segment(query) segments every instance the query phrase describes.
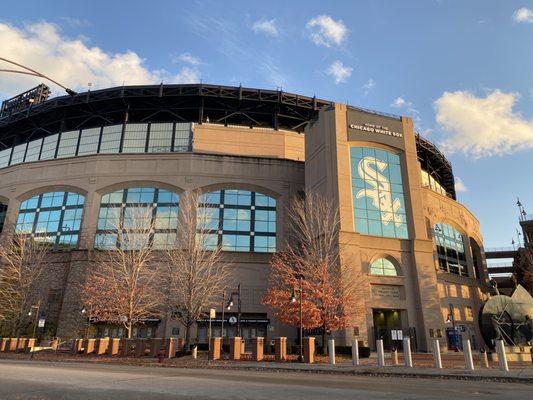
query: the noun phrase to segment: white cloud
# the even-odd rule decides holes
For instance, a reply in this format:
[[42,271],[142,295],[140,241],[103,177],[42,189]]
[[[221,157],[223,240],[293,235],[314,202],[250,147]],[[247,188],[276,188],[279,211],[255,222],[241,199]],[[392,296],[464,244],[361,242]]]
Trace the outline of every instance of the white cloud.
[[455,191],[458,192],[467,192],[468,190],[467,186],[464,183],[461,178],[456,176],[455,179]]
[[173,62],[183,62],[194,66],[198,66],[204,64],[204,62],[198,57],[194,56],[189,53],[183,53],[173,58]]
[[494,90],[483,97],[477,97],[469,91],[446,92],[434,102],[436,113],[436,118],[446,135],[442,143],[443,149],[451,153],[460,151],[475,158],[494,156],[514,153],[521,150],[533,147],[533,120],[528,120],[512,109],[519,97],[518,93],[505,93],[499,90]]
[[513,14],[513,18],[515,22],[520,23],[533,23],[533,10],[524,7],[519,9]]
[[353,68],[344,66],[340,60],[336,60],[330,65],[326,71],[327,74],[334,77],[336,85],[337,84],[344,82],[352,75]]
[[320,15],[308,21],[306,25],[310,35],[311,40],[317,45],[328,47],[330,47],[334,44],[340,46],[345,40],[348,33],[348,29],[341,20],[334,21],[330,16],[324,15]]
[[[112,53],[95,46],[90,47],[84,40],[68,38],[62,35],[58,26],[47,22],[40,22],[19,28],[0,22],[0,54],[15,61],[33,68],[65,85],[74,89],[86,89],[88,82],[92,83],[93,89],[126,84],[147,84],[158,83],[162,81],[169,83],[187,83],[199,81],[199,72],[184,66],[176,75],[164,70],[149,69],[146,64],[145,60],[136,53],[128,50],[122,53]],[[0,74],[0,92],[4,95],[13,95],[28,89],[43,81],[38,78],[15,74]],[[54,91],[63,92],[58,87],[46,81]],[[0,68],[13,68],[2,62]]]
[[412,103],[405,100],[402,96],[398,96],[393,102],[391,105],[393,107],[398,108],[409,107],[413,104]]
[[376,84],[376,83],[371,77],[362,87],[363,90],[365,95],[366,95],[375,88]]
[[274,37],[278,37],[279,35],[279,31],[277,27],[275,19],[270,19],[272,20],[260,20],[255,22],[252,26],[252,30],[256,33],[261,33],[270,36]]

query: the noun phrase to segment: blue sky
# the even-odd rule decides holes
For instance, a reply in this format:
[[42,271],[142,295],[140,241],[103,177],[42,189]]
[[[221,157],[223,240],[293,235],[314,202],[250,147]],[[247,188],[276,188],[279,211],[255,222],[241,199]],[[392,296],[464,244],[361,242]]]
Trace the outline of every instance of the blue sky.
[[[458,197],[480,220],[486,247],[507,246],[516,235],[517,219],[516,197],[520,196],[528,212],[533,212],[533,87],[533,1],[462,1],[458,0],[382,1],[198,1],[190,2],[166,1],[19,1],[3,0],[0,22],[0,56],[16,59],[40,70],[77,89],[85,89],[90,81],[93,89],[114,85],[159,82],[202,82],[268,88],[276,88],[392,113],[412,116],[419,131],[433,141],[441,145],[462,183]],[[33,79],[4,74],[0,78],[0,98],[11,96],[37,83]]]

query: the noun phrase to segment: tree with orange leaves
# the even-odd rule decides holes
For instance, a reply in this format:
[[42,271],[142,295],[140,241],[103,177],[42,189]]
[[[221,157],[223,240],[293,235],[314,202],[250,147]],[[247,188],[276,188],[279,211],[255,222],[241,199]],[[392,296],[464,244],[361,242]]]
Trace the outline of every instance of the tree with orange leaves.
[[274,255],[270,264],[269,286],[262,303],[274,309],[276,318],[285,324],[299,326],[299,304],[290,300],[296,288],[302,292],[302,325],[304,329],[322,328],[323,332],[322,347],[326,350],[326,339],[329,332],[353,326],[355,316],[364,310],[362,296],[357,294],[362,285],[361,275],[349,269],[340,253],[341,249],[339,238],[340,224],[338,208],[334,206],[325,198],[315,192],[307,192],[303,198],[297,198],[291,203],[287,215],[289,236],[284,251]]

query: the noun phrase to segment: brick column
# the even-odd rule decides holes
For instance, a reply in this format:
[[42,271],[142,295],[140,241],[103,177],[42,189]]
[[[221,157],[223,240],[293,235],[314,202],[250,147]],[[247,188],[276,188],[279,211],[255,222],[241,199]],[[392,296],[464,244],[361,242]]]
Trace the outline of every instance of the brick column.
[[96,339],[87,339],[84,341],[84,345],[85,349],[84,354],[88,355],[89,354],[93,354],[95,351],[95,343]]
[[17,344],[17,351],[22,352],[24,352],[26,347],[27,339],[28,338],[19,338]]
[[263,357],[264,349],[264,338],[262,337],[257,337],[252,339],[252,359],[255,361],[259,361],[263,360],[264,356]]
[[163,339],[161,338],[153,338],[155,339],[151,339],[150,350],[150,354],[148,354],[152,357],[157,357],[163,345]]
[[138,337],[135,341],[135,356],[138,357],[144,356],[144,349],[145,351],[144,345],[145,339],[139,338]]
[[315,349],[315,338],[313,337],[305,337],[307,338],[303,338],[303,345],[304,361],[307,363],[313,363],[314,361]]
[[241,337],[235,337],[230,339],[230,359],[233,360],[239,360],[241,357],[242,348]]
[[6,352],[8,348],[8,346],[9,338],[2,338],[1,342],[0,343],[0,352]]
[[167,358],[171,358],[175,357],[176,349],[178,342],[179,341],[174,338],[169,338],[165,340],[165,357]]
[[279,337],[275,339],[275,360],[278,362],[285,361],[287,358],[287,351],[286,347],[287,339],[286,337]]
[[96,354],[100,356],[101,355],[105,355],[109,346],[109,338],[101,338],[99,339],[98,339],[95,348],[96,346]]
[[132,347],[135,342],[134,339],[121,339],[122,348],[121,349],[121,356],[126,357],[131,357],[132,355]]
[[220,359],[221,351],[221,337],[212,337],[211,340],[209,354],[209,359],[212,360],[216,360]]
[[120,339],[116,338],[112,338],[109,342],[109,346],[107,348],[107,355],[111,356],[115,356],[119,354],[120,343]]
[[18,340],[17,338],[10,338],[9,340],[8,347],[8,351],[10,352],[14,352],[17,350],[17,346]]
[[36,344],[36,340],[35,338],[31,338],[27,340],[26,349],[25,347],[25,352],[30,353],[31,353]]

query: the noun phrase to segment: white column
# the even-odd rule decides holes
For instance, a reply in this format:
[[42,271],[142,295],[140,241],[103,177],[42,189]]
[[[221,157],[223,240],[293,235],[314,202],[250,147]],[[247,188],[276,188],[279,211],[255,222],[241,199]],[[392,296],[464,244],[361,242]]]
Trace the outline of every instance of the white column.
[[506,355],[505,350],[504,341],[502,340],[497,340],[496,345],[497,352],[498,356],[500,370],[504,371],[508,371],[508,367]]
[[334,365],[335,363],[335,343],[334,339],[330,339],[328,342],[328,346],[329,358],[330,364]]
[[403,342],[404,362],[406,367],[413,367],[413,366],[410,343],[410,339],[409,337],[405,337],[403,338]]
[[434,366],[435,368],[442,369],[442,365],[440,347],[439,340],[434,340],[433,343],[433,350]]
[[469,370],[474,370],[474,366],[472,354],[471,350],[470,341],[469,339],[465,339],[464,341],[463,339],[463,350],[465,359],[466,369]]
[[382,341],[381,339],[376,341],[377,352],[377,356],[378,366],[380,367],[384,367],[385,365],[384,355],[383,340]]
[[360,364],[359,359],[358,341],[357,339],[353,339],[352,342],[352,365],[357,366]]

